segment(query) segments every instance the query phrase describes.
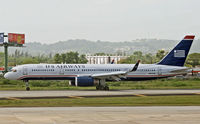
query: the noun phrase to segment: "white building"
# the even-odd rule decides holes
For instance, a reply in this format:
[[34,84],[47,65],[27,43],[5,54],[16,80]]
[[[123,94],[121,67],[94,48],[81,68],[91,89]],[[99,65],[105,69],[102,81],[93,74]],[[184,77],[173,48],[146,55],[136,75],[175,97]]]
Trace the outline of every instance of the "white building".
[[110,64],[114,59],[114,63],[117,64],[119,60],[120,62],[121,59],[125,59],[129,56],[91,56],[87,55],[86,57],[88,61],[88,64]]

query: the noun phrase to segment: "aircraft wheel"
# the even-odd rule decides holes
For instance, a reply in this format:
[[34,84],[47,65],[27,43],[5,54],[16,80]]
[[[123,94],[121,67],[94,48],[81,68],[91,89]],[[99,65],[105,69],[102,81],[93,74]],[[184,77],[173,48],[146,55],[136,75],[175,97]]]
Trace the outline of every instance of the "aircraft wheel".
[[107,86],[106,85],[104,89],[107,91],[109,91],[109,87]]
[[30,89],[30,87],[26,87],[26,90],[29,91]]
[[99,86],[96,86],[96,90],[99,90]]
[[96,85],[96,90],[104,90],[108,91],[109,89],[109,87],[108,86],[104,86],[98,85],[97,87]]
[[97,85],[99,86],[96,86],[96,90],[102,90],[102,86],[101,85]]

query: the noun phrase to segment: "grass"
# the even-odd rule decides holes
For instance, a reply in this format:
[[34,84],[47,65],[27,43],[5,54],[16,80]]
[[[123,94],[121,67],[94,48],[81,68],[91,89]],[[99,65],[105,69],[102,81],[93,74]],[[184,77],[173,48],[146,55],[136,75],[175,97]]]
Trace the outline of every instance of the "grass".
[[96,98],[77,98],[49,99],[31,99],[11,100],[0,100],[0,107],[78,107],[76,106],[85,107],[89,106],[93,107],[109,106],[200,106],[200,96],[196,95],[192,95],[194,96],[158,96],[138,97],[116,97]]
[[[109,82],[107,83],[109,86],[111,90],[128,89],[200,89],[200,78],[192,78],[190,79],[162,79],[158,80],[142,81],[127,81],[113,82]],[[87,87],[78,87],[70,86],[68,85],[68,81],[30,81],[30,84],[31,90],[95,90],[95,86]],[[0,78],[0,90],[24,90],[25,88],[25,84],[22,82],[24,81],[13,81]]]

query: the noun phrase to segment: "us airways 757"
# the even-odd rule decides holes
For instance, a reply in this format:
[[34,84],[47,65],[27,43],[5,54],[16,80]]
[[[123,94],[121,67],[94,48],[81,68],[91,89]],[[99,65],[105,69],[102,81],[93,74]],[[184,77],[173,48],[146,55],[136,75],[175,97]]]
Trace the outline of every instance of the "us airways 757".
[[135,64],[32,64],[20,65],[12,68],[11,72],[6,73],[4,76],[6,79],[15,80],[23,80],[26,85],[26,90],[30,90],[28,83],[29,80],[70,80],[70,85],[81,86],[91,86],[96,85],[96,90],[109,90],[109,88],[106,84],[107,80],[111,81],[115,81],[126,80],[124,81],[147,80],[154,79],[171,77],[173,76],[187,74],[190,69],[184,66],[185,61],[193,41],[195,36],[191,35],[186,35],[184,39],[177,44],[161,61],[155,64],[139,64],[140,60]]

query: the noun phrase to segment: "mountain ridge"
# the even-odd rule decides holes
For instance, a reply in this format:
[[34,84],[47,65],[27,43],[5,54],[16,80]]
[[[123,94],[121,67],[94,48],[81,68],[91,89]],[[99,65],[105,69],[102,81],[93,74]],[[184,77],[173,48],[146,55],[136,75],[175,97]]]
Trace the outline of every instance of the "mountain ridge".
[[[122,54],[129,55],[136,51],[141,51],[144,53],[150,53],[155,54],[158,50],[163,49],[167,51],[171,50],[179,41],[177,40],[157,39],[139,39],[131,41],[118,42],[100,41],[93,41],[82,39],[73,39],[75,40],[60,41],[50,44],[44,44],[37,42],[26,43],[24,48],[20,48],[10,47],[9,50],[9,54],[13,54],[16,49],[20,51],[27,52],[32,55],[38,55],[45,54],[45,55],[58,53],[62,53],[72,51],[76,51],[80,53],[81,54],[93,54],[103,52],[103,53],[112,54]],[[190,53],[199,52],[200,52],[200,40],[195,40],[192,45]],[[3,48],[0,49],[3,53]]]

